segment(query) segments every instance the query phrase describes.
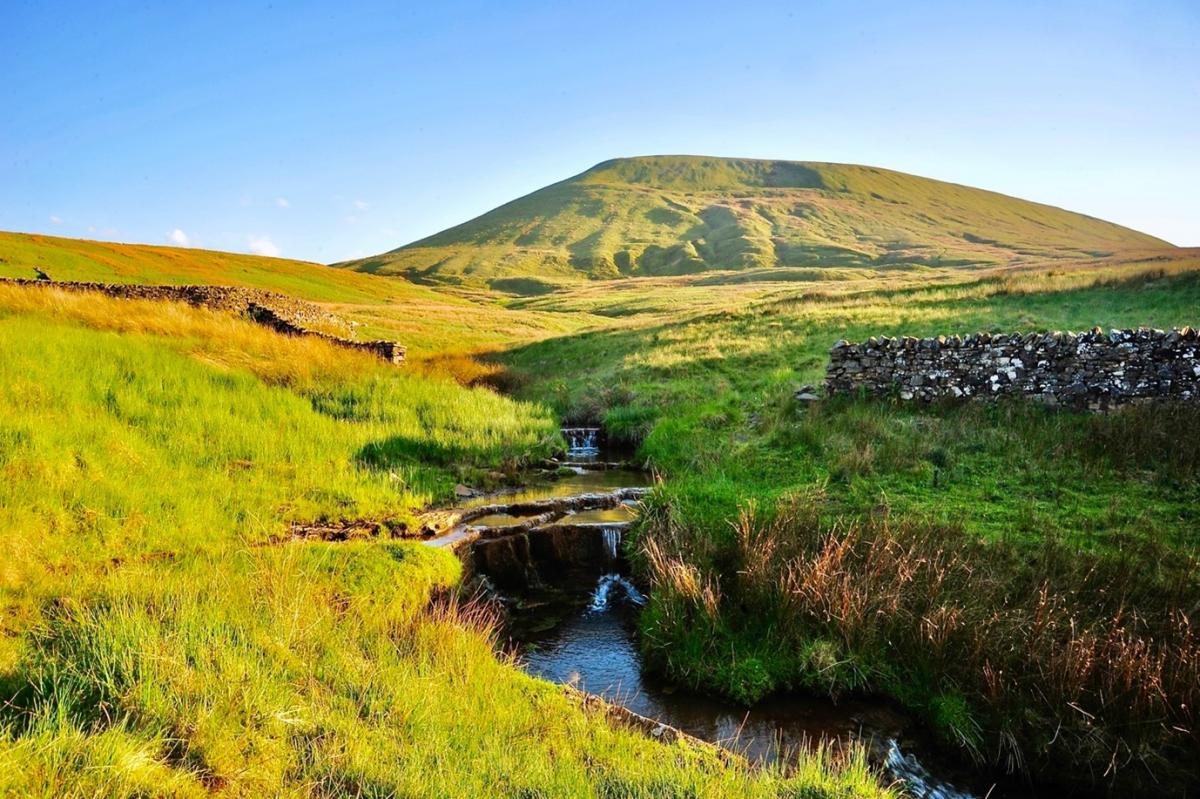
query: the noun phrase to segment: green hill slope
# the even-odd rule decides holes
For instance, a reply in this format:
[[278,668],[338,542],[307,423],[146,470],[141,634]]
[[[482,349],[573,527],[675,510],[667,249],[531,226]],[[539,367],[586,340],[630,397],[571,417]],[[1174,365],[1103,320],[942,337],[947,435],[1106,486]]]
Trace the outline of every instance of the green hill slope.
[[416,280],[447,283],[490,283],[498,288],[520,287],[519,278],[612,278],[630,275],[674,275],[716,270],[804,266],[981,265],[1087,256],[1133,247],[1170,246],[1154,237],[1083,215],[986,191],[872,167],[837,164],[682,156],[655,156],[607,161],[579,175],[529,194],[458,226],[384,254],[339,265],[366,272],[400,274]]
[[0,232],[0,277],[33,278],[37,268],[59,281],[91,281],[117,283],[238,285],[282,292],[304,299],[320,302],[374,303],[408,298],[412,293],[427,295],[428,291],[397,281],[383,281],[310,262],[245,254],[196,249],[94,241],[15,232]]

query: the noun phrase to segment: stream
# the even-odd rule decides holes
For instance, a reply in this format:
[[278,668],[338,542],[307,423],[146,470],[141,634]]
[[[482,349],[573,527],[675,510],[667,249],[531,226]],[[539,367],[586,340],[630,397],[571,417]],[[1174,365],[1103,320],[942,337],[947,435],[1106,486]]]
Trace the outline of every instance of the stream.
[[930,738],[894,703],[881,698],[846,698],[835,702],[826,697],[797,694],[780,694],[750,708],[679,689],[645,671],[637,640],[636,614],[647,598],[626,578],[612,572],[593,581],[590,590],[584,587],[533,590],[516,599],[507,633],[518,654],[518,664],[530,674],[595,694],[637,713],[739,753],[752,762],[785,763],[801,751],[820,744],[858,742],[868,747],[872,762],[882,766],[887,776],[903,784],[909,795],[921,799],[973,799],[1031,796],[1027,791],[997,787],[940,756]]
[[[779,694],[749,709],[676,688],[645,671],[637,639],[636,616],[648,598],[623,574],[624,561],[619,551],[622,524],[636,518],[636,502],[623,502],[612,508],[568,513],[569,522],[592,524],[603,538],[598,560],[589,571],[566,567],[551,581],[536,576],[525,587],[503,589],[510,615],[506,633],[522,668],[533,675],[595,694],[637,713],[734,751],[755,762],[787,763],[797,752],[821,744],[864,743],[873,762],[917,799],[1024,799],[1033,795],[1026,787],[996,785],[957,762],[943,757],[929,734],[895,704],[885,699],[858,697],[838,700],[802,694]],[[467,501],[462,508],[569,497],[651,484],[648,474],[627,468],[592,470],[579,468],[575,474],[544,484]],[[501,528],[522,522],[520,514],[495,513],[471,520],[469,529]],[[567,453],[572,462],[600,455],[594,434],[586,446]],[[459,529],[429,543],[458,540],[464,533]]]

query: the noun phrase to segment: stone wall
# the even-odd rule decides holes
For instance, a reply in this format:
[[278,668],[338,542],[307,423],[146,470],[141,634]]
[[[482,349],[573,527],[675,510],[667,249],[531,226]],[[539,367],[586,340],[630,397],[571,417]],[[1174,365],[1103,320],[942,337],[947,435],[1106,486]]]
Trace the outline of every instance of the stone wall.
[[81,292],[95,292],[118,298],[184,302],[193,306],[219,310],[246,317],[285,334],[317,336],[338,346],[366,351],[391,363],[403,363],[406,348],[392,341],[361,341],[354,338],[354,327],[352,323],[311,303],[276,292],[237,286],[120,284],[17,279],[0,279],[0,283]]
[[383,340],[375,340],[363,341],[346,338],[317,330],[309,329],[295,322],[293,317],[283,317],[275,307],[264,306],[257,303],[250,303],[245,311],[245,315],[257,322],[284,334],[293,335],[307,335],[322,338],[338,346],[365,351],[393,364],[403,363],[407,349],[396,342]]
[[1200,333],[1190,328],[1167,331],[1146,329],[1105,331],[1097,328],[1083,333],[979,334],[921,339],[878,337],[856,344],[840,341],[831,350],[826,382],[827,394],[863,392],[870,395],[894,395],[905,400],[931,401],[944,399],[1025,396],[1053,405],[1095,410],[1146,399],[1200,400]]

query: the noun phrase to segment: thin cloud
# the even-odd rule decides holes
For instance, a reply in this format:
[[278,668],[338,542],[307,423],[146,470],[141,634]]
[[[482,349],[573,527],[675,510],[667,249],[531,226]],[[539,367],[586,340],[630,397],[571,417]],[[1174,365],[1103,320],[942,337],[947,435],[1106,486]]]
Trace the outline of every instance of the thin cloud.
[[170,244],[180,247],[187,247],[191,246],[191,241],[188,235],[179,228],[175,228],[167,234],[167,239]]
[[63,219],[56,215],[49,215],[49,221],[55,225],[59,225],[63,223]]
[[367,210],[371,206],[366,201],[360,200],[356,200],[352,203],[357,210],[363,211]]
[[281,253],[280,248],[271,240],[269,236],[250,237],[249,246],[252,253],[259,255],[271,257],[279,257]]
[[290,204],[288,200],[283,197],[278,197],[275,201],[276,205],[281,208],[289,208]]

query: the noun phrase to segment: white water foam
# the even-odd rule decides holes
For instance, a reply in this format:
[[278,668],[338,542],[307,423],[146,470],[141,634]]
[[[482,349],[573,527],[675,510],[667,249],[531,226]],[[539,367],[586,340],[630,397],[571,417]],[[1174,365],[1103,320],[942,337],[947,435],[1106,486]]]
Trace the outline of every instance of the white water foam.
[[607,610],[610,604],[614,587],[624,593],[626,599],[636,605],[640,606],[645,604],[646,599],[630,581],[617,574],[606,574],[600,578],[591,600],[590,609],[597,612]]
[[582,427],[580,428],[562,428],[562,433],[568,444],[567,454],[571,457],[595,457],[599,452],[597,438],[600,428],[592,427]]
[[890,775],[903,782],[907,793],[915,799],[975,799],[973,794],[961,791],[933,777],[914,755],[903,753],[895,740],[889,740],[885,766]]

